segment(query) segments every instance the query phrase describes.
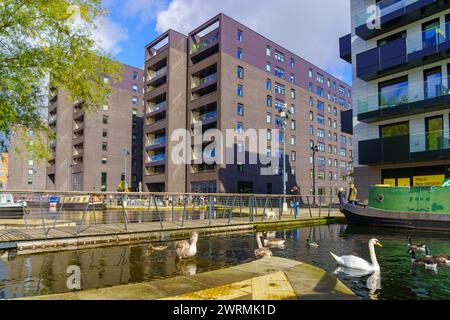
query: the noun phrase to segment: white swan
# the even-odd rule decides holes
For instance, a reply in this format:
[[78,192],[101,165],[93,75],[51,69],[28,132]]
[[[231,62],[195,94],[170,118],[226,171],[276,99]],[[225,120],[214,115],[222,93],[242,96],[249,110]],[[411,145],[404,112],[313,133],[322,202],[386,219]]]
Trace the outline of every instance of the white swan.
[[186,259],[194,257],[197,253],[197,249],[198,233],[196,232],[192,232],[190,240],[190,242],[186,240],[180,241],[179,241],[175,243],[176,253],[179,259]]
[[257,233],[256,235],[256,239],[258,247],[259,248],[254,251],[256,259],[262,258],[268,256],[272,256],[273,254],[270,249],[267,248],[262,245],[260,237],[263,235],[261,233]]
[[371,239],[368,244],[371,259],[371,263],[370,263],[363,259],[359,257],[351,255],[345,256],[340,256],[342,257],[337,256],[331,252],[330,253],[339,265],[349,268],[361,270],[372,271],[379,271],[380,267],[377,261],[374,246],[376,245],[382,247],[380,241],[376,239]]

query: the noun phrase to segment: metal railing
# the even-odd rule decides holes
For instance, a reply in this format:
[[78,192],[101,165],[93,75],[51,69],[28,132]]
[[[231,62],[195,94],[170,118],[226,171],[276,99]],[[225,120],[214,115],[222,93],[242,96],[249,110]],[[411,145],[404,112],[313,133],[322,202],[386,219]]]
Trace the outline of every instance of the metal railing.
[[201,86],[204,84],[212,83],[213,82],[217,81],[217,73],[214,73],[197,80],[193,80],[192,85],[192,89],[196,89],[196,88]]
[[148,113],[151,113],[158,110],[162,109],[162,108],[166,107],[167,103],[167,101],[164,101],[154,105],[150,105],[148,108]]
[[[20,191],[0,191],[0,194],[12,194],[15,202],[22,206],[23,211],[18,210],[8,213],[8,222],[13,218],[16,222],[12,225],[0,220],[0,226],[6,226],[0,233],[0,241],[6,234],[20,230],[37,229],[42,230],[43,236],[48,237],[52,229],[68,233],[74,237],[79,237],[86,229],[108,225],[114,225],[120,227],[125,231],[130,230],[130,225],[149,223],[149,231],[160,229],[178,227],[194,227],[187,222],[201,222],[203,226],[241,224],[256,222],[264,223],[283,220],[294,220],[303,218],[330,217],[332,209],[337,206],[337,196],[289,195],[233,194],[211,194],[189,193],[180,194],[168,193],[136,193],[104,192],[94,193],[84,192]],[[287,205],[287,211],[283,211],[285,201]],[[96,233],[92,228],[89,233]]]
[[[420,0],[402,0],[392,3],[392,0],[384,0],[377,3],[379,10],[380,18],[398,10],[402,9],[406,15],[406,7]],[[368,13],[367,11],[368,7],[364,4],[362,8],[355,16],[355,26],[358,27],[367,23],[370,18],[372,18],[373,13]]]
[[206,47],[208,47],[219,41],[220,37],[220,32],[216,33],[206,39],[203,40],[196,44],[197,43],[193,43],[192,46],[191,50],[191,54],[194,54],[200,50]]
[[153,80],[153,79],[158,77],[167,73],[167,66],[166,66],[152,73],[149,73],[148,77],[148,81]]

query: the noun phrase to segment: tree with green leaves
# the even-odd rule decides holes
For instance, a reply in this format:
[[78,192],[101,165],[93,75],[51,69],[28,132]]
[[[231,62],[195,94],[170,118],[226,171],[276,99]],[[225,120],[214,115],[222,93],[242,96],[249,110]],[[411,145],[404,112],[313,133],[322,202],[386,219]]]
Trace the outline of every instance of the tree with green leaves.
[[[70,102],[82,101],[85,109],[93,109],[106,103],[111,91],[111,84],[120,80],[121,66],[98,47],[93,36],[97,23],[106,13],[100,0],[0,0],[0,131],[9,135],[12,131],[33,132],[33,135],[25,135],[27,139],[52,134],[46,125],[45,109],[48,104],[50,88],[62,89],[68,91]],[[30,151],[34,158],[46,158],[47,139],[35,139],[34,143],[26,143],[28,155]],[[112,80],[107,83],[102,80],[106,73]]]

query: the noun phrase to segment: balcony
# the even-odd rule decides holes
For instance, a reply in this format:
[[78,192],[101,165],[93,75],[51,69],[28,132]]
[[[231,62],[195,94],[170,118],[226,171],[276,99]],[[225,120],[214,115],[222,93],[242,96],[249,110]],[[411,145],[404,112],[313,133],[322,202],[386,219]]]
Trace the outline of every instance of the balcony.
[[436,78],[429,81],[423,81],[410,83],[406,86],[386,91],[381,94],[373,95],[357,101],[358,121],[370,123],[383,120],[396,118],[414,114],[418,114],[448,108],[450,107],[450,90],[446,87],[442,85],[444,79],[440,78]]
[[217,91],[217,73],[212,73],[202,78],[198,78],[193,80],[192,82],[192,86],[191,93],[192,93],[194,97],[198,98],[213,92]]
[[215,171],[217,168],[218,167],[214,164],[215,165],[202,164],[198,164],[200,165],[192,165],[191,169],[191,173],[196,173],[211,172]]
[[149,86],[153,88],[156,88],[166,83],[167,73],[167,66],[165,66],[161,68],[154,72],[149,72],[147,79],[147,86]]
[[201,114],[197,117],[194,118],[193,124],[200,123],[201,121],[202,125],[207,125],[213,123],[217,121],[217,111],[212,111]]
[[80,150],[75,150],[73,153],[73,157],[74,159],[78,159],[83,157],[83,149],[78,149]]
[[52,125],[56,123],[57,119],[57,115],[56,114],[54,115],[50,115],[48,122],[49,125]]
[[433,132],[424,132],[410,135],[406,135],[394,137],[368,140],[359,142],[359,165],[376,165],[394,163],[399,163],[423,161],[445,160],[450,159],[450,134],[449,130],[441,130]]
[[82,132],[84,128],[84,124],[82,123],[75,123],[74,128],[73,126],[74,133],[78,133]]
[[352,54],[351,49],[352,51],[351,42],[351,34],[349,34],[345,36],[340,38],[339,40],[340,58],[348,62],[348,63],[352,63]]
[[378,3],[378,6],[380,10],[380,24],[379,28],[374,27],[373,17],[371,17],[372,13],[366,13],[367,6],[363,6],[362,12],[358,12],[355,17],[355,33],[362,39],[367,40],[386,33],[421,19],[425,18],[450,7],[450,2],[447,0],[384,0]]
[[155,114],[166,110],[167,106],[167,101],[164,101],[156,104],[150,105],[149,104],[147,112],[147,116],[150,116],[155,115]]
[[164,154],[158,154],[156,155],[148,156],[147,161],[145,165],[146,167],[153,166],[160,166],[164,164],[166,159],[166,155]]
[[161,136],[153,139],[152,139],[146,147],[146,149],[147,151],[152,150],[164,148],[166,143],[166,136]]
[[191,48],[191,59],[194,64],[218,52],[219,51],[218,46],[220,38],[220,32],[216,32],[210,35],[207,35],[197,42],[193,41]]
[[404,38],[393,41],[383,46],[372,49],[361,53],[357,55],[357,77],[363,80],[368,81],[410,69],[416,67],[442,60],[450,57],[450,24],[446,24],[444,28],[438,28],[425,31],[418,37],[416,41],[409,41],[407,46],[407,39]]

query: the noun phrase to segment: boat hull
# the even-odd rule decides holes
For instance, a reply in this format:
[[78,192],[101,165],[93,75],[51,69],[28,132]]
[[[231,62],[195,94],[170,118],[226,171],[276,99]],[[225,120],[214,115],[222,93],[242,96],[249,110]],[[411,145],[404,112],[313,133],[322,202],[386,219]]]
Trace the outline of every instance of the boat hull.
[[[86,210],[87,204],[88,203],[64,203],[63,206],[62,210],[65,211],[82,211]],[[93,210],[100,211],[105,211],[106,209],[106,204],[102,203],[95,203],[94,205],[90,203],[87,210],[90,211],[95,211]],[[60,209],[62,204],[59,204],[56,206],[58,210]]]
[[0,207],[0,219],[22,219],[24,214],[24,208],[21,206],[11,206],[9,207]]
[[411,229],[417,229],[443,231],[450,231],[450,214],[423,213],[411,212],[401,212],[385,211],[368,207],[348,204],[341,208],[341,212],[345,215],[346,219],[351,223],[384,227]]

